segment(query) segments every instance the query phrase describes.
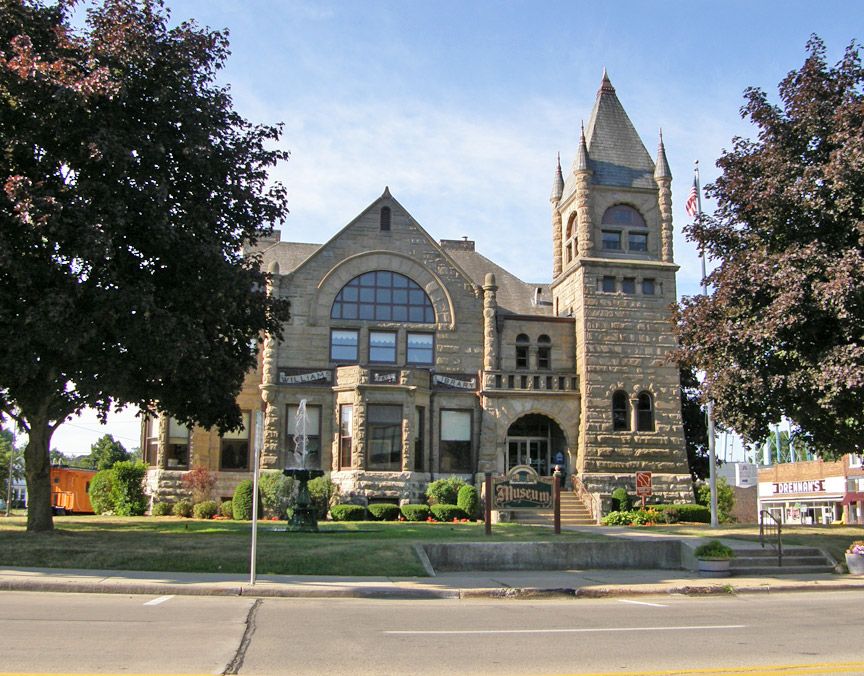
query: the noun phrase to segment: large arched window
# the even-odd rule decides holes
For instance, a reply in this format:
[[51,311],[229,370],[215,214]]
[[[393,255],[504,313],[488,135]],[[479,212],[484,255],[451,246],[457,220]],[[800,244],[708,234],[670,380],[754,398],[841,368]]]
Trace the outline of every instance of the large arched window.
[[612,399],[613,431],[627,431],[630,429],[629,398],[626,392],[619,390],[614,393]]
[[628,251],[635,252],[648,252],[648,231],[644,219],[638,210],[628,205],[619,204],[611,207],[605,211],[601,221],[602,233],[602,248],[606,250],[623,250],[625,242]]
[[331,319],[352,319],[394,322],[435,323],[435,314],[431,301],[425,292],[416,282],[401,274],[388,271],[375,271],[362,274],[348,282],[336,296],[331,311]]
[[639,393],[637,408],[637,431],[654,431],[654,410],[653,399],[650,393],[646,392]]
[[565,252],[565,262],[570,263],[578,253],[577,224],[577,212],[573,212],[568,219],[565,235],[565,244],[564,248]]

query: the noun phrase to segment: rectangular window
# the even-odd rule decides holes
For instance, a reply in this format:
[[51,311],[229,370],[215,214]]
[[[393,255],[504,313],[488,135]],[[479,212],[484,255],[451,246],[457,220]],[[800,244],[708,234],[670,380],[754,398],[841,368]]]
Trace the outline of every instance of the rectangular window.
[[391,332],[373,331],[369,331],[369,361],[381,363],[396,363],[396,333]]
[[602,280],[602,291],[605,293],[614,293],[616,290],[616,281],[615,277],[609,276],[604,276]]
[[655,281],[654,279],[643,279],[642,284],[642,291],[643,295],[655,295],[656,292]]
[[558,380],[558,390],[564,391],[566,387],[565,382],[565,378],[563,377],[559,377]]
[[422,473],[425,469],[424,455],[425,435],[425,407],[415,407],[414,436],[414,470]]
[[849,468],[862,468],[862,457],[858,455],[853,453],[854,454],[849,454]]
[[635,278],[629,278],[625,277],[622,281],[622,292],[626,294],[635,294],[635,285],[636,283]]
[[150,466],[156,466],[158,454],[159,432],[159,417],[153,417],[148,419],[147,430],[147,438],[145,452],[145,462]]
[[440,414],[440,443],[439,447],[440,467],[440,472],[472,472],[472,411],[442,410]]
[[321,469],[321,406],[315,405],[306,405],[305,434],[306,438],[305,449],[305,463],[303,456],[304,449],[301,438],[303,431],[302,420],[298,426],[297,412],[299,407],[295,405],[287,405],[286,424],[286,447],[288,455],[293,454],[293,465],[313,469]]
[[339,458],[339,470],[346,470],[351,469],[352,465],[352,441],[353,419],[353,405],[340,405],[340,412]]
[[366,438],[367,442],[367,469],[381,471],[402,471],[402,407],[397,405],[375,405],[369,404],[367,408]]
[[547,347],[538,347],[537,352],[537,365],[538,369],[549,369],[551,366],[551,348]]
[[172,417],[169,421],[169,432],[168,445],[166,451],[166,464],[168,469],[187,469],[189,464],[189,440],[190,434],[187,426],[179,423]]
[[220,470],[249,470],[250,466],[250,412],[242,412],[242,429],[225,433],[221,439],[221,451]]
[[406,362],[409,364],[417,364],[430,365],[434,363],[434,334],[407,332],[407,347]]
[[617,231],[602,231],[602,249],[607,250],[622,250],[621,241],[621,232]]
[[518,345],[516,347],[516,368],[528,368],[528,346]]
[[358,362],[358,348],[359,334],[357,330],[349,330],[331,329],[330,354],[330,360],[337,362]]
[[628,247],[630,251],[646,252],[648,248],[648,234],[640,232],[630,232],[628,236]]

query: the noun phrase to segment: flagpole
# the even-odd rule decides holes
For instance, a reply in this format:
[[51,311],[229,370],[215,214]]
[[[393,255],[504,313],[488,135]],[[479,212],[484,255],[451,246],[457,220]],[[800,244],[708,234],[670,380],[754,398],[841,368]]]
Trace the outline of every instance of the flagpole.
[[[713,401],[709,396],[706,406],[706,411],[708,430],[709,465],[710,504],[711,522],[711,528],[718,528],[716,464],[715,431],[713,412]],[[701,194],[701,187],[699,181],[699,171],[698,160],[695,160],[694,181],[696,190],[697,204],[697,220],[702,217]],[[708,297],[708,289],[705,251],[703,246],[701,253],[702,283],[702,292],[704,297]]]

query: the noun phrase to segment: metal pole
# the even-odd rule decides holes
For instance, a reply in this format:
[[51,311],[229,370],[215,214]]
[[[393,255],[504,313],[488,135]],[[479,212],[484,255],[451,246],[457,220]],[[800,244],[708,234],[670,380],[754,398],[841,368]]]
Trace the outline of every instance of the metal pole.
[[[710,498],[711,528],[718,528],[717,498],[716,461],[715,438],[715,429],[713,415],[713,401],[709,398],[706,408],[708,428]],[[705,252],[703,247],[701,255],[702,279],[702,288],[703,296],[708,297],[708,289]],[[701,188],[699,180],[699,168],[697,159],[695,170],[695,177],[697,192],[697,218],[701,218],[702,214],[701,199]]]
[[5,517],[10,517],[13,475],[13,470],[15,459],[15,454],[14,441],[10,446],[9,471],[7,487],[7,496]]
[[256,581],[257,553],[257,531],[258,509],[258,493],[260,454],[263,443],[263,423],[264,416],[262,411],[258,410],[255,414],[254,461],[253,482],[252,530],[252,534],[250,564],[250,586],[254,586]]

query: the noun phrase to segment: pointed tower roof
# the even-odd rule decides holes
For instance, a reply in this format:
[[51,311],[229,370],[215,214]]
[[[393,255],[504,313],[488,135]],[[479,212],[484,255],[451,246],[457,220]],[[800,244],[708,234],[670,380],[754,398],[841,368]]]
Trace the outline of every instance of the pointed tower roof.
[[670,179],[672,178],[671,171],[668,164],[661,129],[660,131],[658,152],[654,176],[655,179],[659,179],[663,178]]
[[572,171],[586,171],[590,170],[590,161],[585,137],[584,122],[581,126],[580,139],[579,146],[572,167]]
[[603,77],[586,130],[587,144],[594,172],[593,179],[594,184],[628,187],[656,188],[653,175],[655,167],[647,151],[618,99],[605,68]]
[[553,181],[553,187],[550,199],[553,203],[557,203],[561,198],[563,193],[564,183],[559,151],[558,155],[556,172]]

